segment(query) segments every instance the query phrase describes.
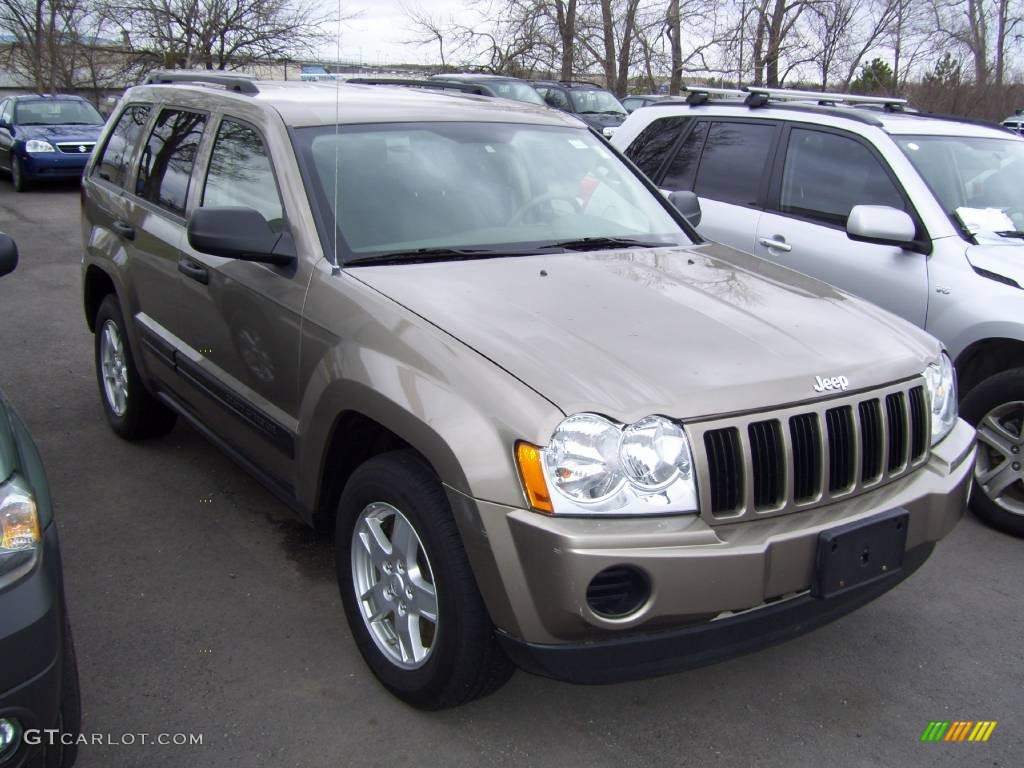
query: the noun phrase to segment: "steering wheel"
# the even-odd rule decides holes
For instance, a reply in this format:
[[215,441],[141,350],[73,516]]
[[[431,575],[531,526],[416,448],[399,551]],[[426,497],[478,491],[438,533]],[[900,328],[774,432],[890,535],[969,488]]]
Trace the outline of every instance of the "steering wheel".
[[560,200],[569,202],[575,213],[582,213],[583,207],[576,198],[571,196],[557,193],[546,193],[527,202],[512,214],[508,221],[508,225],[514,225],[519,223],[526,213],[543,204],[556,200]]

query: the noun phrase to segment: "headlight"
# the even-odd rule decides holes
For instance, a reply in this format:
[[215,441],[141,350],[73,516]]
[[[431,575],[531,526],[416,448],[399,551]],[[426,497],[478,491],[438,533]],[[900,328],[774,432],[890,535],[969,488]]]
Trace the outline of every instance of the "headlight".
[[567,418],[557,427],[547,447],[541,448],[525,443],[518,443],[516,457],[529,502],[534,509],[555,514],[580,515],[608,514],[612,515],[659,514],[697,511],[697,492],[689,443],[683,428],[674,422],[659,416],[648,416],[631,425],[621,425],[593,413],[582,413]]
[[31,139],[26,142],[25,148],[28,153],[51,153],[56,151],[52,144],[45,140]]
[[0,485],[0,577],[33,560],[41,538],[39,520],[36,505],[32,496],[15,482]]
[[952,362],[946,353],[943,353],[938,361],[929,365],[924,372],[930,407],[931,429],[931,444],[934,445],[944,438],[952,429],[958,417],[958,403],[955,372]]

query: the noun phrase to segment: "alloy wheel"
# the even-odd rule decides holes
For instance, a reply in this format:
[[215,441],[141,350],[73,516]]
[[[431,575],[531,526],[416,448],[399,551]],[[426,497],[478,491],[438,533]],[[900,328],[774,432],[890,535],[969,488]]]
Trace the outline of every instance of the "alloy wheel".
[[103,381],[104,396],[112,412],[119,417],[123,416],[127,410],[128,396],[128,375],[124,344],[118,327],[113,321],[108,319],[101,328],[100,349],[100,357]]
[[1024,401],[1011,401],[992,409],[977,424],[978,454],[975,470],[975,481],[990,500],[1004,510],[1012,514],[1024,516],[1024,441]]

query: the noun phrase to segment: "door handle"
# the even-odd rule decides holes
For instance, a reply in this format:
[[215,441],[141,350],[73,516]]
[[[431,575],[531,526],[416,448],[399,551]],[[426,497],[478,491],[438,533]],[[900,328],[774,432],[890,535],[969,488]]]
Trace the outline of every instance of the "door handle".
[[128,240],[134,240],[135,236],[135,231],[133,226],[121,220],[114,220],[111,225],[111,227],[116,234]]
[[771,250],[774,250],[782,252],[789,252],[792,250],[792,246],[786,243],[785,239],[780,236],[774,236],[774,238],[760,238],[758,242],[761,245]]
[[209,272],[206,267],[190,258],[184,258],[178,261],[178,271],[190,278],[205,285],[209,284]]

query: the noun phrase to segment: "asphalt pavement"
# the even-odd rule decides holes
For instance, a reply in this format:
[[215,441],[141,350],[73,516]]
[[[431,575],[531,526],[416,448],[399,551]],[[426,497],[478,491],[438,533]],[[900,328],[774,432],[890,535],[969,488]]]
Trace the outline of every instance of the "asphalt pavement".
[[[574,686],[519,673],[497,694],[455,710],[427,714],[409,708],[385,693],[362,663],[345,624],[333,572],[331,542],[294,520],[288,510],[189,427],[179,424],[167,438],[135,445],[115,437],[103,418],[93,367],[93,339],[85,324],[80,293],[79,198],[74,183],[15,194],[6,178],[0,178],[0,229],[17,238],[22,253],[19,269],[0,281],[0,386],[28,425],[47,464],[62,542],[68,597],[79,657],[86,733],[103,742],[81,747],[79,768],[266,766],[568,767],[693,766],[1024,766],[1024,541],[990,530],[968,514],[919,572],[888,594],[844,619],[795,641],[721,664],[658,679],[601,687]],[[999,722],[987,743],[920,742],[930,720],[994,720]],[[143,744],[139,734],[200,735],[201,745]]]

